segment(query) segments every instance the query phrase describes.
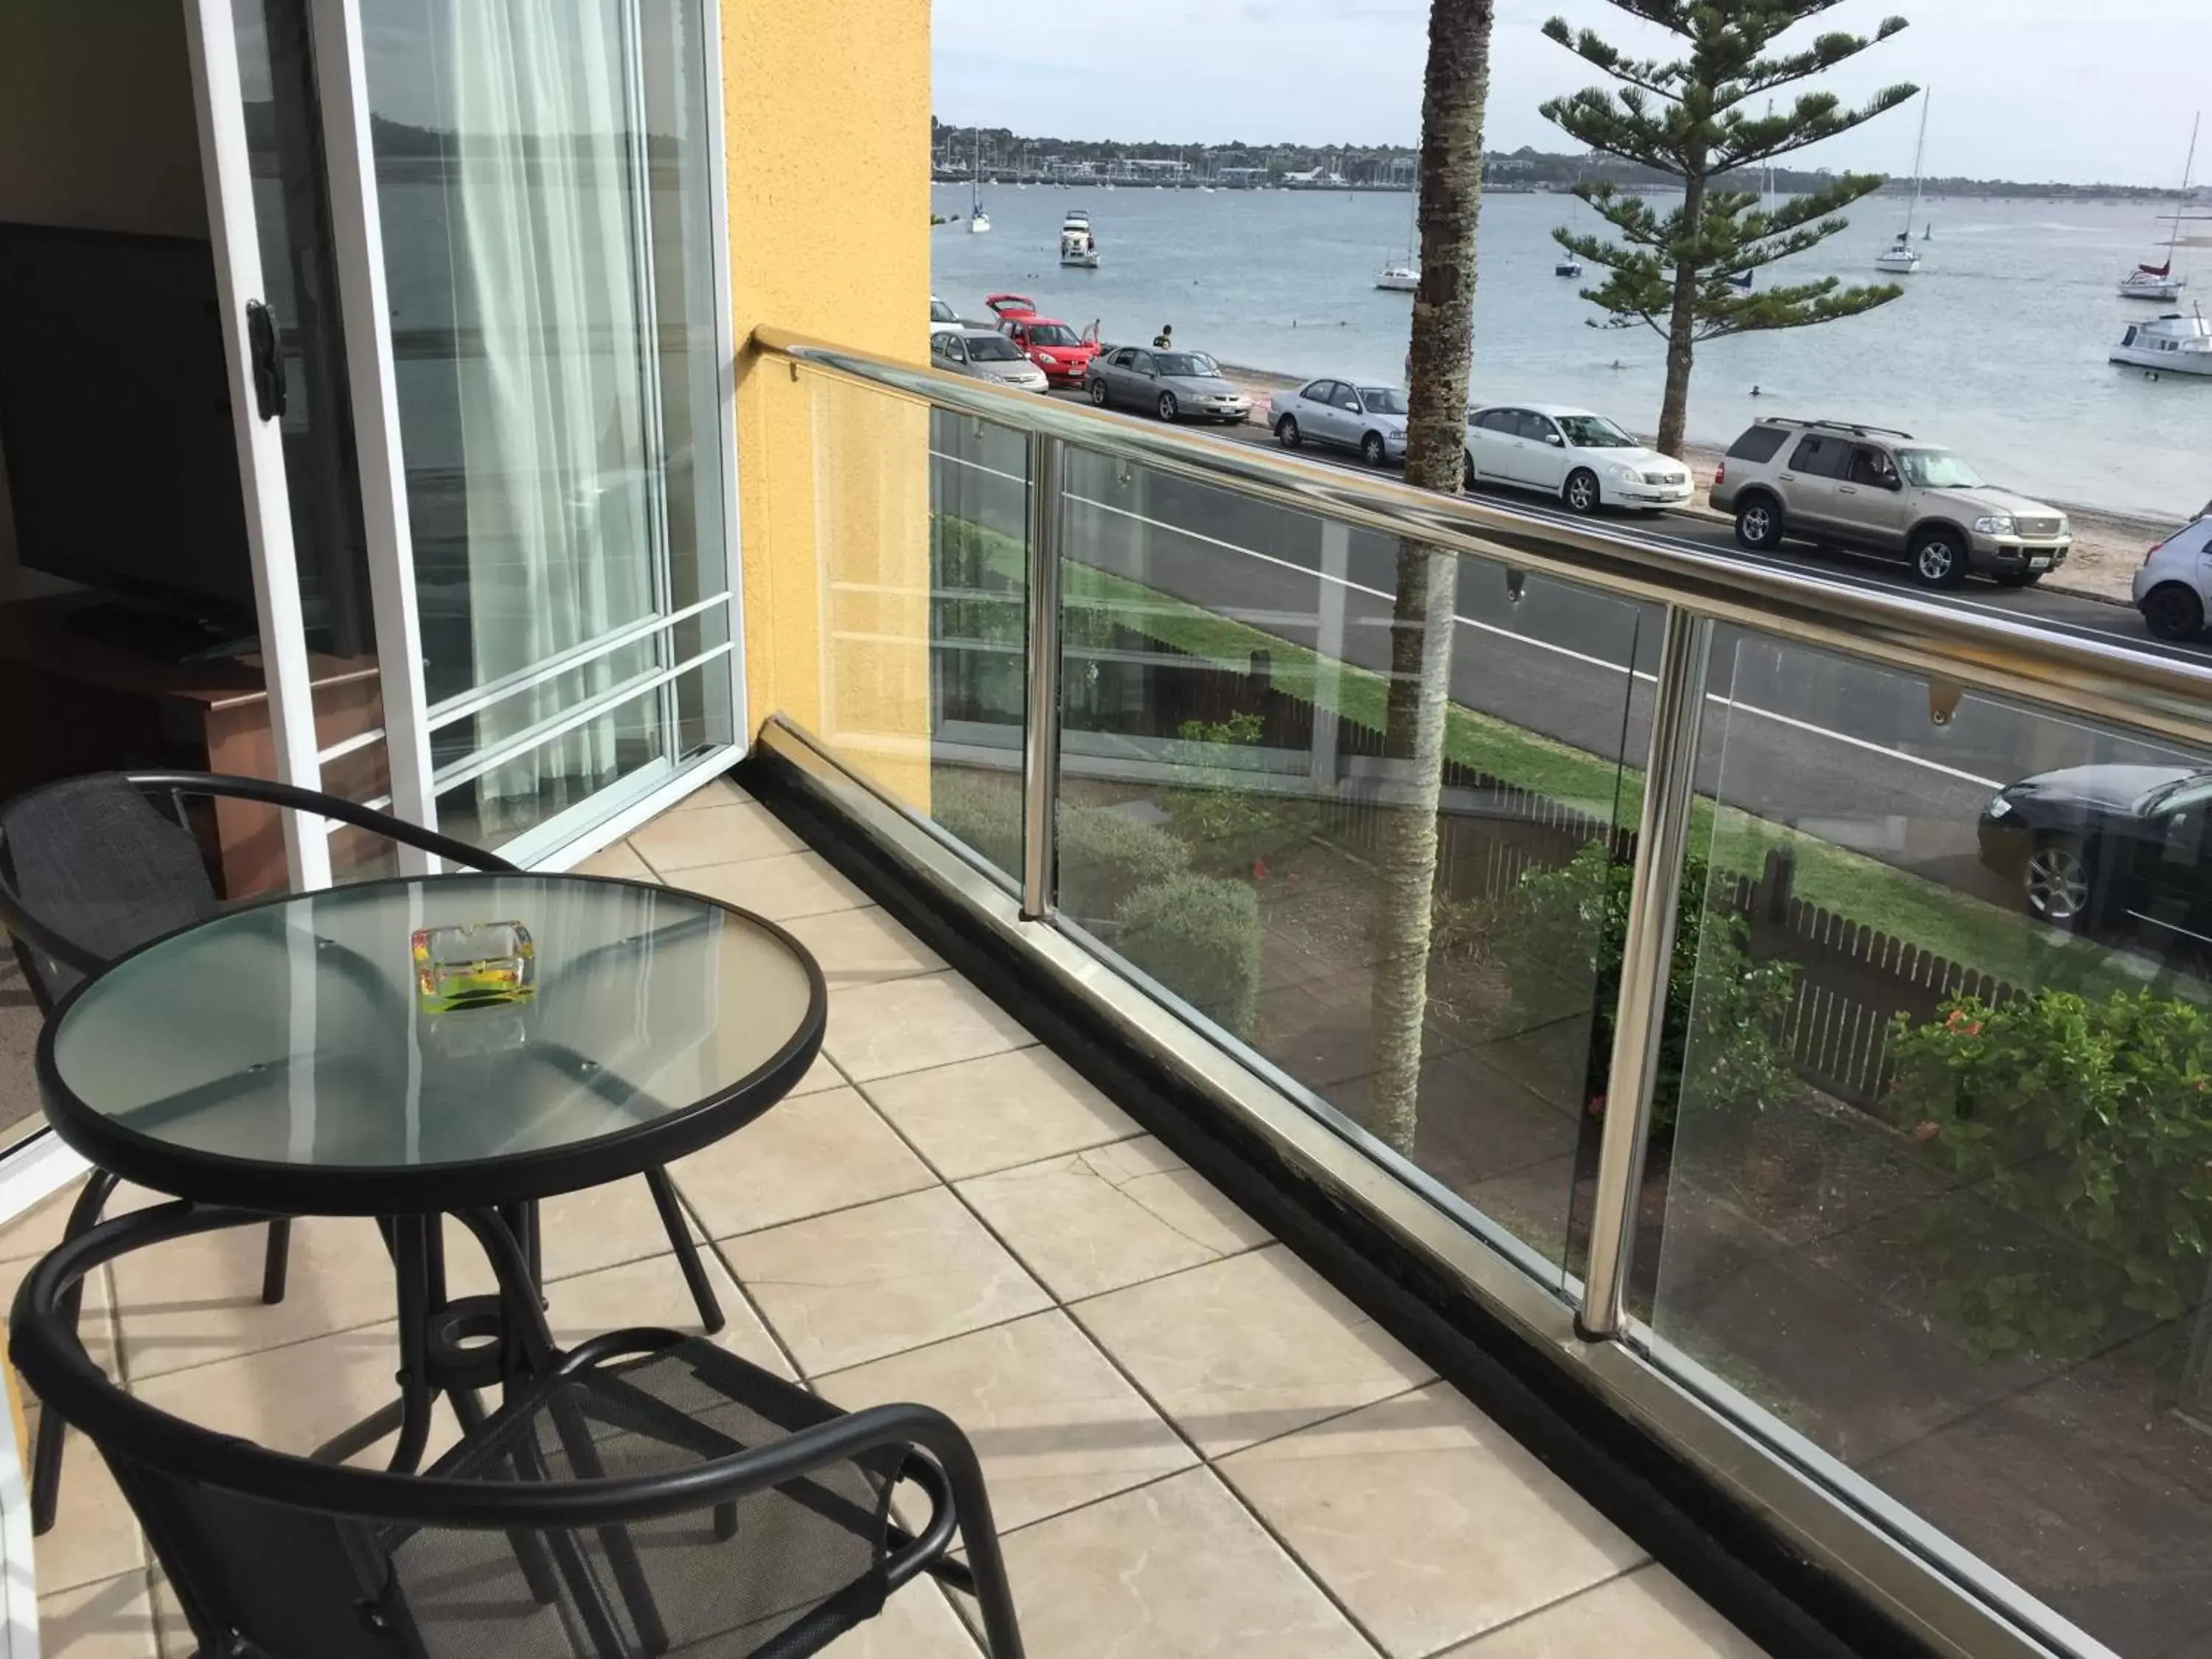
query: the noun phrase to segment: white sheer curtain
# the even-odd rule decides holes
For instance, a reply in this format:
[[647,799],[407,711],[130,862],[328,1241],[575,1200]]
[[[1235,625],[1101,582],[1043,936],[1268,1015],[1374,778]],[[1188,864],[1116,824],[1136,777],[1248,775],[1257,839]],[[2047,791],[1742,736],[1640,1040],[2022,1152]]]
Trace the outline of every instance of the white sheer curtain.
[[[633,146],[643,142],[629,115],[628,8],[613,0],[455,0],[445,57],[459,149],[453,255],[482,349],[461,351],[459,374],[475,684],[486,684],[642,617],[653,609],[655,493],[662,488],[648,438],[653,418],[646,362],[651,313],[634,201]],[[477,784],[483,830],[523,829],[610,781],[617,765],[614,718],[599,718],[487,774]],[[641,667],[640,651],[627,650],[496,703],[478,716],[477,747],[495,744],[609,690]]]

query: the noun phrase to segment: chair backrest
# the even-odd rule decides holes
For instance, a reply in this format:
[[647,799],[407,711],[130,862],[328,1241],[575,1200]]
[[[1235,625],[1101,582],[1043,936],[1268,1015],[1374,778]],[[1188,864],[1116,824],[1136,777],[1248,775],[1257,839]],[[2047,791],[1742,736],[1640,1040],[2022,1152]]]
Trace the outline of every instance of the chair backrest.
[[220,903],[190,828],[167,814],[121,774],[102,774],[58,781],[18,797],[0,808],[0,920],[13,938],[19,961],[41,1006],[49,1010],[91,967],[214,913]]
[[188,796],[252,801],[288,811],[316,814],[473,870],[507,873],[516,866],[474,847],[343,799],[264,780],[191,772],[100,773],[42,786],[0,805],[0,927],[9,933],[35,999],[48,1012],[80,979],[123,953],[214,913],[221,904],[180,802]]

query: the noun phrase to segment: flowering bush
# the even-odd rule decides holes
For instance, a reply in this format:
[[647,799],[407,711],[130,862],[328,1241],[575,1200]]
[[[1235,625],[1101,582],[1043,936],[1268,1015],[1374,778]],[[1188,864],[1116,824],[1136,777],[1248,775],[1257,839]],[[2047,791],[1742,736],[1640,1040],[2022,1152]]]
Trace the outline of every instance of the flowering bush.
[[1900,1126],[1969,1185],[1966,1195],[1932,1206],[1929,1224],[1939,1267],[1941,1308],[1960,1321],[1984,1353],[2028,1349],[2062,1358],[2080,1355],[2152,1323],[2178,1321],[2203,1297],[2212,1259],[2212,1019],[2191,1004],[2146,991],[2117,992],[2100,1003],[2054,990],[1994,1006],[1970,998],[1944,1003],[1937,1020],[1916,1026],[1901,1013],[1892,1026],[1896,1073],[1888,1103]]

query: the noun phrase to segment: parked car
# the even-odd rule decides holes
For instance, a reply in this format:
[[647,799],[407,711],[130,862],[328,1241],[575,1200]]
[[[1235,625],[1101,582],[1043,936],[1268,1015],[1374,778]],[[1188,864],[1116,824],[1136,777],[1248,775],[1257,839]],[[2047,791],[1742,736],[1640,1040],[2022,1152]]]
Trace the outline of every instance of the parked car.
[[1049,390],[1046,374],[1030,362],[1011,339],[994,330],[977,327],[939,328],[932,336],[932,368],[1042,393]]
[[1404,461],[1407,408],[1405,395],[1395,387],[1359,385],[1349,380],[1323,379],[1277,396],[1271,405],[1273,434],[1285,448],[1295,448],[1308,441],[1358,450],[1370,465],[1379,466],[1391,461]]
[[1064,321],[1025,312],[1001,312],[999,328],[1020,348],[1032,363],[1045,373],[1051,383],[1079,387],[1084,384],[1091,364],[1100,349],[1096,339],[1082,337]]
[[1952,588],[1974,571],[2008,586],[2027,586],[2064,563],[2071,546],[2070,526],[2063,512],[2029,497],[1988,485],[1960,456],[1903,432],[1836,422],[1768,418],[1756,422],[1732,446],[1716,473],[1710,496],[1715,508],[1735,514],[1738,543],[1752,550],[1773,550],[1787,536],[1907,559],[1916,580],[1930,587]]
[[1687,505],[1694,490],[1689,471],[1681,463],[1644,446],[1612,421],[1591,411],[1548,404],[1480,406],[1467,416],[1465,452],[1466,482],[1536,490],[1554,496],[1574,512],[1590,514],[1607,507],[1656,510]]
[[2029,915],[2068,929],[2138,933],[2153,945],[2197,947],[2212,941],[2212,841],[2205,832],[2212,810],[2212,770],[2174,766],[2094,763],[2035,775],[2005,787],[1990,802],[1978,820],[1979,853],[1983,864],[2015,884]]
[[1119,404],[1150,409],[1165,422],[1193,417],[1239,424],[1249,417],[1252,400],[1222,376],[1217,363],[1204,352],[1121,346],[1094,359],[1085,383],[1092,403],[1103,409]]
[[2179,641],[2193,638],[2204,629],[2208,601],[2212,601],[2212,516],[2203,516],[2150,548],[2133,580],[2132,596],[2151,633],[2162,640]]

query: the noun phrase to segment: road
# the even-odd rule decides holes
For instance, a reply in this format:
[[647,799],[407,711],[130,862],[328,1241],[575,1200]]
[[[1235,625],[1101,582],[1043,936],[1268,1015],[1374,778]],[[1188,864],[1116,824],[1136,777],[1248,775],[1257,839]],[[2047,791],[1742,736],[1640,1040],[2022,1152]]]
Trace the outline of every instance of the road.
[[[2175,747],[1973,693],[1939,725],[1926,682],[1898,672],[1728,629],[1717,633],[1698,771],[1703,793],[2001,903],[2014,896],[1975,859],[1974,819],[1995,789],[2029,773],[2095,761],[2204,763]],[[1396,544],[1389,538],[1160,473],[1076,453],[1067,458],[1068,556],[1304,645],[1324,650],[1340,623],[1343,658],[1368,669],[1386,667]],[[1656,610],[1534,575],[1512,597],[1502,567],[1470,556],[1461,561],[1451,685],[1454,702],[1597,755],[1640,766],[1661,629]],[[1024,521],[1021,453],[1007,434],[940,421],[935,483],[938,504],[1020,535]],[[2212,653],[2148,641],[2133,611],[2055,592],[2003,590],[1973,583],[1941,602],[2032,618],[2045,628],[2126,641],[2147,651],[2204,659]],[[1685,514],[1617,522],[1632,533],[1860,586],[1910,585],[1878,566],[1815,555],[1755,556],[1735,550],[1728,526]],[[1568,516],[1536,498],[1498,498],[1538,516]]]

